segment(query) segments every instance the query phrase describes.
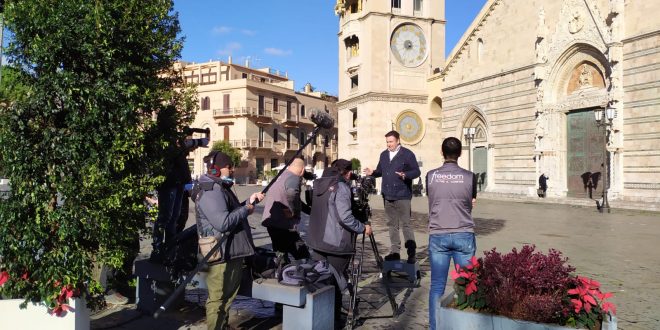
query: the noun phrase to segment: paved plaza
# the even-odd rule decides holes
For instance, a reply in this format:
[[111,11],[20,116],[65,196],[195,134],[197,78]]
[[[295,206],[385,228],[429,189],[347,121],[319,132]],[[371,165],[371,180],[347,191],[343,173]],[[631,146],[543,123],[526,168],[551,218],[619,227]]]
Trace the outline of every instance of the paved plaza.
[[[660,231],[660,214],[653,212],[613,209],[611,214],[600,214],[593,208],[556,204],[479,199],[474,212],[477,228],[477,246],[478,256],[495,247],[501,252],[508,252],[514,247],[520,248],[524,244],[535,244],[538,250],[546,252],[550,247],[560,250],[577,269],[577,273],[601,281],[604,290],[614,292],[613,302],[617,305],[619,329],[660,329],[660,311],[657,307],[660,302],[660,253],[657,249],[657,235]],[[418,251],[422,274],[420,286],[415,288],[404,277],[392,276],[392,286],[401,314],[396,318],[390,318],[392,311],[377,273],[376,265],[370,251],[367,255],[360,293],[363,302],[360,306],[365,317],[361,329],[428,329],[428,308],[429,270],[426,248],[428,241],[425,196],[413,199],[413,221],[417,242],[423,248]],[[157,320],[136,311],[134,305],[118,306],[95,315],[91,326],[96,329],[205,329],[203,303],[205,295],[202,290],[190,290],[186,296],[187,304]],[[255,329],[281,328],[281,320],[275,315],[272,303],[239,297],[235,303],[231,315],[231,325],[236,328]],[[381,197],[373,196],[371,204],[374,209],[373,219],[375,235],[381,255],[388,253],[389,240],[383,217]],[[270,242],[264,228],[260,226],[261,208],[250,218],[257,246],[269,246]],[[236,190],[239,197],[245,197],[262,187],[238,186]],[[149,242],[145,239],[142,257],[148,256]],[[194,223],[194,216],[188,221]]]

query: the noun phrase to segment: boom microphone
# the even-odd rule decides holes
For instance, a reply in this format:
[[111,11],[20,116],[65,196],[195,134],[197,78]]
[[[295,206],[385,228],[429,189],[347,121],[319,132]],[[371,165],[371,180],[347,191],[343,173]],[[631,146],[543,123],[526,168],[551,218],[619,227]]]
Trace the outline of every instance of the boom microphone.
[[330,129],[334,127],[334,119],[327,113],[323,111],[317,109],[313,110],[312,109],[311,120],[312,122],[321,128],[328,129]]

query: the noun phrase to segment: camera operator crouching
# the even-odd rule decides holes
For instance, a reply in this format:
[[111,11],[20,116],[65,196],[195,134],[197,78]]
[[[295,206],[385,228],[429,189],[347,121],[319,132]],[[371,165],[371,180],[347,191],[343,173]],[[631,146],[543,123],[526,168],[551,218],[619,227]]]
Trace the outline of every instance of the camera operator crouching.
[[[352,162],[339,158],[331,167],[325,169],[321,178],[317,178],[314,183],[313,200],[307,242],[314,253],[312,257],[318,260],[326,260],[340,275],[344,277],[351,258],[355,252],[355,237],[362,233],[369,235],[373,232],[369,223],[362,224],[352,212],[352,198],[351,189],[348,183],[352,174]],[[335,324],[339,324],[342,301],[342,289],[335,282]]]

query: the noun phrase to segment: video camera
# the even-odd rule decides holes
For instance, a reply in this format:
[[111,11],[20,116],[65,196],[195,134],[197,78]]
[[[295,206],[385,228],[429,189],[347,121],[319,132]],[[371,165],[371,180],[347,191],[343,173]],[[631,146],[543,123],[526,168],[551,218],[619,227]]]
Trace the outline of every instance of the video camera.
[[352,211],[354,215],[360,222],[364,223],[368,221],[371,215],[371,209],[369,203],[369,195],[375,191],[376,182],[374,176],[359,176],[353,173],[350,178],[351,179],[352,205]]
[[185,135],[192,136],[193,133],[201,133],[205,135],[204,138],[186,139],[185,144],[187,149],[193,149],[199,147],[207,147],[210,140],[210,128],[200,129],[202,128],[194,128],[186,127],[183,131]]

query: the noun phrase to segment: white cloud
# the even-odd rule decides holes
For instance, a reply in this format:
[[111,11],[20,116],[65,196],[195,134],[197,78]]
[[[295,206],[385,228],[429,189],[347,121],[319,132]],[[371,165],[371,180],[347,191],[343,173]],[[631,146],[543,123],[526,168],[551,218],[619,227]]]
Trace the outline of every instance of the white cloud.
[[267,54],[275,56],[287,56],[292,54],[292,51],[290,50],[283,50],[283,49],[268,47],[270,48],[265,48],[264,51]]
[[253,36],[257,34],[257,31],[247,29],[244,29],[240,31],[245,35],[249,36]]
[[225,45],[224,48],[218,50],[217,53],[220,55],[226,56],[231,55],[236,51],[242,48],[241,44],[237,42],[230,42]]
[[222,34],[226,34],[232,31],[232,29],[231,27],[223,26],[217,26],[212,29],[212,33],[217,35]]

